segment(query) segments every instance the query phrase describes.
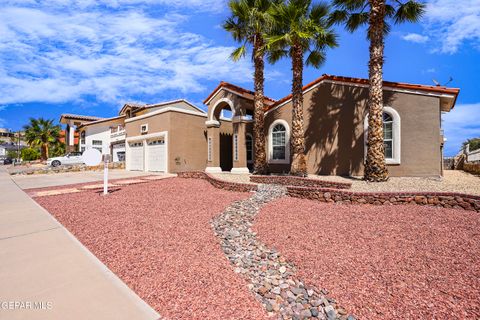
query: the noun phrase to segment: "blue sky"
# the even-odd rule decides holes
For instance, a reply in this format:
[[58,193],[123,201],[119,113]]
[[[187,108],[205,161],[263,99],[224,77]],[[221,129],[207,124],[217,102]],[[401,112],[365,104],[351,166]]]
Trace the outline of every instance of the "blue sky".
[[[228,57],[236,45],[220,26],[228,14],[225,0],[2,0],[0,11],[0,126],[18,130],[32,117],[59,118],[60,113],[73,113],[102,116],[115,116],[125,101],[152,103],[179,98],[185,98],[203,108],[202,101],[221,79],[252,89],[252,69],[249,58],[234,64]],[[443,126],[448,140],[445,147],[446,156],[456,154],[463,139],[480,136],[480,0],[428,0],[428,13],[420,24],[395,26],[386,42],[385,80],[427,84],[432,84],[432,78],[444,84],[451,75],[454,79],[450,86],[462,88],[455,110],[444,116]],[[338,27],[340,47],[329,52],[326,64],[319,69],[306,68],[303,83],[308,83],[324,73],[367,78],[368,44],[362,31],[350,35]],[[274,98],[280,98],[289,93],[291,76],[289,60],[285,60],[273,66],[266,65],[266,94]]]

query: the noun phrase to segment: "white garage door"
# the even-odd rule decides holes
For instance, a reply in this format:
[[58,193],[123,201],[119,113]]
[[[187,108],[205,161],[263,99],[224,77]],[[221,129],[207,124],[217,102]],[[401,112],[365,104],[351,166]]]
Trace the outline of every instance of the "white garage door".
[[157,138],[148,141],[147,146],[147,155],[148,171],[166,171],[166,149],[165,142],[164,138]]
[[136,170],[143,171],[144,169],[144,151],[143,142],[133,142],[135,143],[130,143],[130,154],[129,158],[130,162],[129,167],[130,170]]

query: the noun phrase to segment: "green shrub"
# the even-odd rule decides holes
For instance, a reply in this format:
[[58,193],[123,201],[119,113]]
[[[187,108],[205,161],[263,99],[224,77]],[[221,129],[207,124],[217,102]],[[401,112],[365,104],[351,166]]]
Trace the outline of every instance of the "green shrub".
[[26,148],[21,151],[21,157],[23,161],[31,161],[39,159],[41,155],[39,150],[35,148]]
[[11,159],[15,159],[19,157],[17,156],[19,156],[17,151],[15,150],[8,150],[7,153],[7,157]]

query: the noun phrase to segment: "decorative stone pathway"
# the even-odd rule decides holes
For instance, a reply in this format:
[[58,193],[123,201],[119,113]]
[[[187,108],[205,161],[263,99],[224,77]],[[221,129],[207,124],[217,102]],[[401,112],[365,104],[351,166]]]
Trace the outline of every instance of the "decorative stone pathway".
[[342,319],[355,320],[354,316],[348,315],[344,309],[336,305],[335,301],[327,296],[328,292],[324,289],[320,290],[306,285],[295,276],[296,271],[295,266],[289,263],[274,248],[269,248],[257,239],[256,234],[251,228],[255,218],[261,206],[286,194],[285,187],[261,184],[251,198],[232,203],[223,213],[213,219],[212,223],[216,236],[220,239],[222,249],[233,266],[236,273],[241,275],[249,281],[248,287],[267,310],[271,316],[276,316],[280,319],[322,319],[329,320]]

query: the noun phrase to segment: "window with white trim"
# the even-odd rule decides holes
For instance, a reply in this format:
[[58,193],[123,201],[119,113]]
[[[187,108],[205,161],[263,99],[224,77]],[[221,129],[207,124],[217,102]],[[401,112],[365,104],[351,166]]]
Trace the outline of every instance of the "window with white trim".
[[280,123],[278,123],[273,127],[271,135],[272,152],[272,156],[271,159],[274,160],[285,160],[286,158],[286,129],[284,125]]
[[[401,160],[401,133],[400,129],[401,121],[399,113],[394,109],[390,107],[384,107],[383,118],[383,135],[385,158],[387,164],[400,164]],[[366,159],[368,136],[368,114],[365,118],[364,126],[365,130],[365,159]]]
[[212,161],[212,138],[210,137],[208,137],[208,161]]
[[246,134],[245,141],[246,145],[247,161],[248,162],[253,162],[253,138],[251,134]]
[[384,139],[383,137],[384,144],[385,158],[388,159],[393,159],[393,119],[391,115],[385,112],[383,114],[383,129]]
[[103,144],[102,140],[92,140],[92,145],[99,146],[101,146]]
[[234,156],[234,161],[238,161],[239,157],[238,152],[238,134],[234,134],[233,136],[233,140]]

